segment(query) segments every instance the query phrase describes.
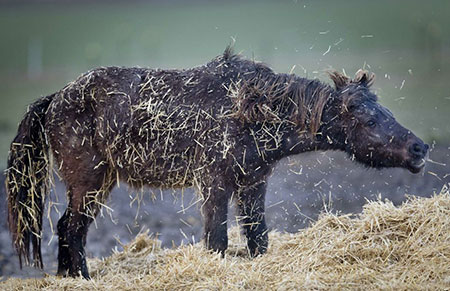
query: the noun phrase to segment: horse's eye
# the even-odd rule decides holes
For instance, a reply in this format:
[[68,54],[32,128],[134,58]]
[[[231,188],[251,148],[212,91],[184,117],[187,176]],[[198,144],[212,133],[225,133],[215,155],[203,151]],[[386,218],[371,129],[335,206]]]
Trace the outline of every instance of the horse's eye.
[[366,124],[367,127],[371,127],[372,128],[376,126],[376,122],[373,120],[369,120]]

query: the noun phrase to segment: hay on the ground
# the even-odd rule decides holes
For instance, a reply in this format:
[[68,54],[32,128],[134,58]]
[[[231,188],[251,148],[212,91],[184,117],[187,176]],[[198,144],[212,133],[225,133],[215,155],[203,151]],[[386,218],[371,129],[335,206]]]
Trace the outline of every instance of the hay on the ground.
[[237,227],[231,231],[230,246],[225,257],[207,252],[201,243],[170,249],[161,249],[158,241],[144,234],[139,236],[122,251],[104,259],[89,259],[92,280],[59,278],[52,275],[42,279],[10,279],[0,285],[1,290],[145,290],[152,289],[178,290],[182,289],[233,290],[243,289],[262,290],[307,289],[384,289],[393,290],[442,289],[450,288],[450,193],[448,188],[444,188],[441,193],[430,198],[412,197],[398,208],[388,201],[367,203],[359,216],[325,214],[310,227],[295,234],[270,232],[271,244],[266,255],[251,259],[245,255],[245,241],[240,237]]

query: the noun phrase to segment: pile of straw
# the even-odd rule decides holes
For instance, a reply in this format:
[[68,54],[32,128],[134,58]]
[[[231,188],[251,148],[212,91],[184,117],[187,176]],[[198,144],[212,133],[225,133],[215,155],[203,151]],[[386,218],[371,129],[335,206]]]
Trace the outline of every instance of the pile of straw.
[[55,290],[106,290],[162,289],[173,290],[185,289],[232,290],[242,289],[263,290],[300,289],[384,289],[397,290],[442,289],[450,288],[450,191],[446,186],[441,193],[430,198],[411,197],[403,205],[396,207],[389,201],[371,202],[365,205],[363,212],[359,216],[325,214],[310,227],[295,234],[270,232],[270,248],[266,255],[251,259],[245,253],[245,242],[240,236],[237,228],[232,229],[230,246],[225,257],[207,252],[201,243],[172,249],[161,249],[158,241],[145,234],[140,235],[121,252],[104,259],[89,259],[92,281],[51,276],[41,279],[10,279],[0,285],[1,290],[32,290],[36,289]]

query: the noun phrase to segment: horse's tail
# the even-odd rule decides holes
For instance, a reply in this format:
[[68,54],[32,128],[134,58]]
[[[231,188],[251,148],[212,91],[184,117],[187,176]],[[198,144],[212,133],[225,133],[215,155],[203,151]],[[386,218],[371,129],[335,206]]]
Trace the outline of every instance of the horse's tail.
[[50,95],[42,98],[30,105],[25,116],[21,122],[16,136],[11,144],[6,171],[6,187],[8,199],[8,215],[9,229],[11,233],[14,246],[18,254],[21,268],[23,259],[26,264],[30,264],[30,242],[33,247],[33,259],[35,267],[43,268],[41,252],[41,244],[42,222],[44,207],[44,201],[49,189],[49,166],[48,153],[49,147],[44,128],[46,112],[54,95]]

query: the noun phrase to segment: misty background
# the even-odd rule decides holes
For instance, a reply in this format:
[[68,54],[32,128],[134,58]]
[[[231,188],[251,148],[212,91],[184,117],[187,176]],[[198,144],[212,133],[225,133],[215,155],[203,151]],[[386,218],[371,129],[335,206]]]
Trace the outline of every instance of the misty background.
[[[187,68],[203,64],[222,53],[228,44],[235,40],[235,50],[247,58],[265,62],[278,72],[293,72],[300,76],[330,82],[325,71],[333,68],[352,76],[360,68],[368,69],[378,75],[373,88],[383,105],[389,108],[400,122],[432,146],[431,159],[422,174],[413,175],[402,169],[369,170],[350,162],[342,153],[310,153],[283,160],[275,170],[268,189],[268,224],[273,229],[297,231],[312,222],[325,207],[329,210],[358,213],[366,200],[384,196],[399,204],[406,199],[404,194],[427,196],[439,191],[450,179],[450,2],[445,0],[411,1],[334,1],[330,0],[308,1],[293,0],[271,1],[75,1],[0,1],[0,169],[5,169],[9,146],[28,105],[38,98],[55,92],[87,70],[101,66],[136,66],[156,68]],[[142,229],[149,229],[151,233],[159,233],[164,247],[201,240],[201,221],[197,205],[191,205],[197,200],[191,190],[161,193],[154,189],[153,202],[148,188],[137,216],[137,203],[130,203],[137,193],[131,194],[125,186],[112,192],[110,205],[114,211],[111,215],[107,213],[91,228],[87,248],[89,256],[105,256],[111,253],[111,249],[129,241]],[[11,275],[26,276],[40,274],[29,268],[19,271],[6,228],[5,195],[3,186],[0,191],[1,210],[0,245],[0,275],[6,277]],[[54,273],[57,240],[46,221],[43,249],[46,272]],[[54,225],[65,208],[64,187],[58,182],[50,198],[57,202],[51,212]]]

